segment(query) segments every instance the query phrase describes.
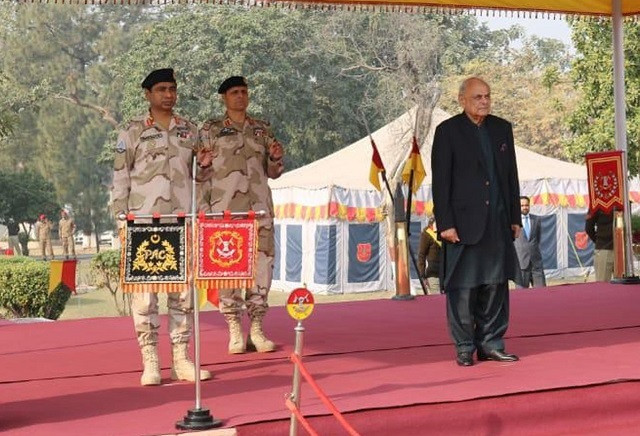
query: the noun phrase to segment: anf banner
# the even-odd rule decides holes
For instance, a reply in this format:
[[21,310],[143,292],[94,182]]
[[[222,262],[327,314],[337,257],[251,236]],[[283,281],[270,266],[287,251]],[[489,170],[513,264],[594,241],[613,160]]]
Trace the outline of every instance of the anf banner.
[[181,292],[188,289],[187,274],[186,229],[184,223],[166,224],[136,224],[128,222],[125,231],[125,240],[122,251],[121,274],[123,292]]
[[600,210],[608,214],[615,208],[619,210],[623,210],[623,192],[622,151],[607,151],[609,152],[590,153],[586,154],[590,201],[590,211],[593,212]]
[[225,289],[248,288],[254,286],[255,266],[257,255],[257,224],[255,219],[230,219],[216,220],[198,219],[197,231],[196,258],[196,288],[201,289]]

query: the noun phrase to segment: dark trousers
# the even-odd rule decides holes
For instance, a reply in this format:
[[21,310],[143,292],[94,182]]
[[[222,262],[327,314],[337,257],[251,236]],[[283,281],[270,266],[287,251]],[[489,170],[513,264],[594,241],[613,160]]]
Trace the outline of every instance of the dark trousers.
[[[534,269],[531,265],[527,268],[521,270],[522,274],[523,282],[526,286],[525,287],[527,288],[531,286],[535,288],[542,287],[546,287],[546,281],[543,269]],[[523,287],[517,284],[516,285],[517,288],[521,288]]]
[[491,350],[504,350],[504,344],[503,337],[508,327],[509,313],[509,297],[508,282],[495,285],[482,285],[477,287],[453,289],[447,291],[447,316],[449,329],[456,348],[457,352],[474,352],[477,348],[487,352]]

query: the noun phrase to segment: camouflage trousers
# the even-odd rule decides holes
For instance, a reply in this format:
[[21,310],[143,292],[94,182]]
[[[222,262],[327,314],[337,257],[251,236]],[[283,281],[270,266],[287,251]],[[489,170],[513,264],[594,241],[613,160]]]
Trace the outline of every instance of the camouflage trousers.
[[46,252],[48,251],[49,255],[53,258],[53,252],[51,240],[50,238],[45,238],[47,239],[40,239],[39,242],[41,253],[43,258],[46,258],[47,256]]
[[[158,332],[160,325],[158,310],[158,294],[147,292],[137,292],[131,294],[131,311],[138,342],[141,347],[147,345],[156,345],[158,341]],[[192,295],[191,291],[186,291],[179,293],[168,293],[167,297],[169,333],[172,344],[184,343],[188,343],[190,338],[193,321],[193,312]]]
[[274,256],[270,256],[258,250],[257,265],[254,287],[246,290],[243,298],[242,293],[243,289],[231,289],[219,291],[219,309],[222,314],[242,314],[243,306],[245,306],[250,317],[264,315],[268,309],[268,294],[271,286],[273,271]]
[[[62,237],[61,239],[63,251],[63,255],[66,257],[70,254],[75,257],[76,256],[75,247],[75,242],[73,237],[72,235],[67,237]],[[69,248],[71,249],[69,254]]]

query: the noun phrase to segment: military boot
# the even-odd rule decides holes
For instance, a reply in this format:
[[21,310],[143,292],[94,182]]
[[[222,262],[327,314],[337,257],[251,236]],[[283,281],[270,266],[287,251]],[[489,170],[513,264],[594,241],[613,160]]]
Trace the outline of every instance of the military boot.
[[[173,363],[171,373],[172,380],[181,380],[193,382],[195,381],[195,365],[188,357],[188,343],[178,343],[172,345],[172,359]],[[211,374],[209,371],[201,369],[200,372],[200,380],[207,380],[212,378]]]
[[156,345],[144,345],[141,349],[144,370],[140,380],[141,385],[144,386],[161,385],[161,378],[157,347]]
[[241,354],[246,351],[245,346],[241,323],[239,315],[235,314],[224,314],[225,318],[227,322],[229,330],[229,335],[228,354]]
[[261,352],[269,352],[274,351],[276,347],[274,342],[270,341],[264,334],[263,329],[263,318],[264,314],[256,314],[251,317],[251,322],[250,331],[247,340],[247,350]]

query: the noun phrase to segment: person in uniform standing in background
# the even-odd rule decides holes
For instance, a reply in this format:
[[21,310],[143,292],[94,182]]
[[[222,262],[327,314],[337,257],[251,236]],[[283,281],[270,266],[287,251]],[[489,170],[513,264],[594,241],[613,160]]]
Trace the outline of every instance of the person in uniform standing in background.
[[585,230],[589,237],[595,244],[594,260],[595,278],[596,281],[610,281],[613,275],[614,263],[613,240],[613,212],[606,214],[599,210],[594,213],[587,215],[585,223]]
[[[192,160],[194,153],[198,151],[198,163],[204,166],[210,163],[211,155],[198,150],[197,127],[189,121],[175,114],[173,109],[177,101],[177,85],[173,69],[160,69],[151,72],[144,80],[141,85],[149,105],[149,112],[133,119],[125,130],[120,132],[115,152],[112,198],[112,208],[117,218],[121,214],[172,214],[190,211],[192,186]],[[160,367],[157,347],[159,323],[157,292],[139,292],[131,294],[131,309],[138,341],[141,350],[144,369],[141,378],[141,385],[159,385],[161,381]],[[192,331],[193,307],[191,291],[186,287],[182,293],[169,293],[167,298],[170,339],[172,343],[172,379],[195,381],[195,365],[188,357],[188,345]],[[199,376],[203,380],[211,378],[211,373],[202,369]]]
[[[263,329],[263,319],[268,309],[268,294],[272,280],[275,249],[273,229],[273,205],[271,191],[268,185],[268,178],[278,178],[284,170],[282,145],[275,139],[268,123],[248,116],[247,111],[249,100],[248,83],[244,77],[232,76],[222,82],[218,90],[226,109],[224,116],[205,122],[200,130],[200,138],[203,147],[213,152],[212,175],[208,182],[201,184],[200,209],[209,212],[222,212],[226,210],[240,212],[265,210],[268,215],[258,219],[258,252],[255,285],[242,296],[242,289],[220,290],[220,310],[229,326],[229,337],[228,353],[233,354],[243,353],[247,350],[267,352],[275,350],[275,344],[265,336]],[[246,343],[242,330],[241,315],[245,304],[251,323]]]
[[51,240],[52,223],[48,220],[44,214],[41,214],[37,223],[35,231],[38,239],[41,251],[42,256],[42,260],[47,260],[47,252],[49,253],[50,259],[54,259],[54,258]]
[[69,251],[74,260],[76,257],[74,235],[76,228],[73,218],[70,218],[66,210],[61,210],[61,219],[59,220],[58,227],[59,236],[62,244],[63,252],[65,259],[69,259]]
[[517,285],[518,288],[533,286],[537,288],[546,286],[546,281],[543,266],[542,255],[540,250],[541,234],[541,225],[540,218],[530,214],[530,199],[526,196],[520,196],[520,202],[523,227],[519,237],[514,242],[521,270],[523,282],[523,286]]
[[435,222],[435,218],[431,217],[426,227],[421,231],[418,259],[418,271],[420,279],[426,281],[427,291],[429,295],[440,293],[439,269],[440,265],[440,255],[442,242],[438,240],[436,232]]

